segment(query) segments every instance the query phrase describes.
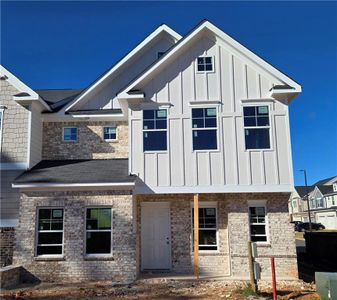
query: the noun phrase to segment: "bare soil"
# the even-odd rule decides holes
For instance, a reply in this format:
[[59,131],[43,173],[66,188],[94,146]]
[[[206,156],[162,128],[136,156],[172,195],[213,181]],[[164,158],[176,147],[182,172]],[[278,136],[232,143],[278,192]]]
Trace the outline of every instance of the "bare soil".
[[[23,287],[13,290],[2,291],[0,294],[0,299],[34,299],[45,300],[68,299],[100,299],[104,300],[109,299],[222,299],[245,300],[243,299],[255,300],[272,299],[271,290],[262,291],[255,295],[244,289],[242,282],[207,281],[185,280],[174,280],[173,279],[156,281],[146,280],[140,280],[134,283],[127,285],[113,285],[110,281],[67,284],[43,283],[35,286]],[[278,300],[309,300],[320,299],[318,295],[313,291],[313,285],[304,284],[304,286],[297,286],[295,291],[293,287],[282,287],[283,291],[278,291]]]

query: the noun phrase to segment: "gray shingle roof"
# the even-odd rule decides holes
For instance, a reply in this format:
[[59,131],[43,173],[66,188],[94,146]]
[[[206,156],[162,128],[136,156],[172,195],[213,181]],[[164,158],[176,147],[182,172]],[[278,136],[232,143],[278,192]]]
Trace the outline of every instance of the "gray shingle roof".
[[336,175],[328,178],[326,178],[321,180],[316,182],[316,183],[313,184],[315,185],[323,185],[330,181],[336,177],[337,177]]
[[334,193],[333,188],[333,186],[331,185],[319,185],[321,186],[317,186],[319,190],[320,190],[323,195],[331,194]]
[[46,160],[42,161],[32,168],[32,169],[25,172],[15,179],[14,184],[68,184],[113,183],[132,183],[136,180],[136,176],[128,174],[128,159],[108,159],[106,160]]
[[[306,187],[307,186],[295,186],[295,188],[297,192],[301,198],[305,197],[307,192]],[[314,190],[315,186],[308,186],[307,189],[308,189],[308,193],[309,193]]]

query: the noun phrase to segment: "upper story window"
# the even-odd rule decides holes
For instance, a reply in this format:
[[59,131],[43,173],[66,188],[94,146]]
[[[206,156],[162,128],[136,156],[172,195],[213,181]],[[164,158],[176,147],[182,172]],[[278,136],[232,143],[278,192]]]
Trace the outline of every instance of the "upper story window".
[[244,121],[245,143],[247,150],[254,149],[270,149],[270,130],[269,107],[267,106],[247,106],[243,108],[244,116]]
[[217,149],[217,115],[216,108],[192,108],[192,124],[193,146],[193,150],[206,150]]
[[253,242],[267,242],[266,221],[266,207],[263,205],[255,205],[249,207],[250,232],[251,240]]
[[63,130],[63,141],[77,141],[78,137],[78,131],[77,127],[64,127]]
[[103,127],[103,136],[104,140],[116,140],[117,138],[117,128],[115,127]]
[[[199,208],[199,223],[198,221],[199,227],[198,231],[199,233],[199,250],[218,250],[217,231],[217,213],[216,204],[206,204]],[[194,241],[194,208],[192,208],[192,241]]]
[[44,255],[62,255],[63,251],[63,208],[40,208],[38,211],[38,218],[37,241],[37,245],[36,252],[37,256]]
[[214,71],[214,67],[213,58],[212,56],[202,56],[197,58],[197,71],[200,72],[210,72]]
[[105,208],[87,208],[86,215],[86,254],[91,255],[89,254],[100,255],[98,254],[108,255],[112,253],[112,209],[104,207]]
[[157,110],[143,110],[143,151],[163,151],[167,150],[167,109],[159,109]]
[[336,192],[337,192],[337,183],[333,183],[333,191]]

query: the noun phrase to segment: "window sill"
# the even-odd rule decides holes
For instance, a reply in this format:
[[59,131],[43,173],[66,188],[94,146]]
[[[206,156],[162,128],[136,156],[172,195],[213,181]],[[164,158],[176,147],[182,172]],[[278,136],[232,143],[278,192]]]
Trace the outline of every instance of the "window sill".
[[64,256],[36,256],[35,258],[34,256],[34,261],[64,261],[66,260]]
[[113,261],[115,260],[113,256],[109,255],[105,256],[93,255],[86,255],[85,257],[84,255],[84,260],[89,261]]
[[116,139],[104,139],[103,142],[112,143],[118,143],[118,140]]

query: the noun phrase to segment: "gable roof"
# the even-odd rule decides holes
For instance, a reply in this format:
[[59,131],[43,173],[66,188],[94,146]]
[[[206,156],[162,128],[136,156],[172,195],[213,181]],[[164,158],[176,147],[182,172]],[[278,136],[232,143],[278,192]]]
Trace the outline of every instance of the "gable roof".
[[298,194],[301,198],[305,197],[307,195],[307,191],[308,189],[308,194],[310,194],[315,188],[315,186],[307,186],[309,187],[303,186],[295,186],[295,188]]
[[65,109],[65,111],[69,111],[86,96],[89,92],[93,91],[96,87],[104,82],[124,64],[138,53],[147,45],[157,37],[161,34],[165,32],[171,36],[178,42],[182,37],[176,32],[165,24],[163,24],[148,36],[137,46],[130,52],[117,62],[108,70],[92,83],[77,96],[69,104]]
[[191,31],[170,49],[158,60],[150,66],[118,94],[118,98],[123,99],[129,99],[129,92],[135,88],[138,84],[148,77],[164,63],[187,44],[200,33],[208,30],[223,40],[224,42],[232,47],[242,55],[248,59],[254,62],[268,73],[277,78],[284,83],[284,88],[280,89],[279,86],[271,91],[271,93],[277,93],[277,94],[289,92],[290,93],[297,94],[301,92],[301,86],[291,78],[280,71],[245,47],[207,20],[204,20]]
[[331,194],[334,193],[333,188],[333,186],[331,185],[319,185],[321,186],[317,186],[317,187],[323,195]]
[[334,181],[335,179],[337,182],[337,176],[331,176],[333,177],[326,178],[316,182],[316,183],[313,184],[316,185],[320,185],[318,186],[324,185],[330,182],[330,181]]
[[1,80],[6,80],[20,92],[13,96],[13,99],[18,102],[21,103],[25,101],[38,101],[43,107],[49,111],[51,110],[51,109],[47,103],[33,90],[20,80],[13,74],[4,67],[5,66],[0,65],[0,74]]

